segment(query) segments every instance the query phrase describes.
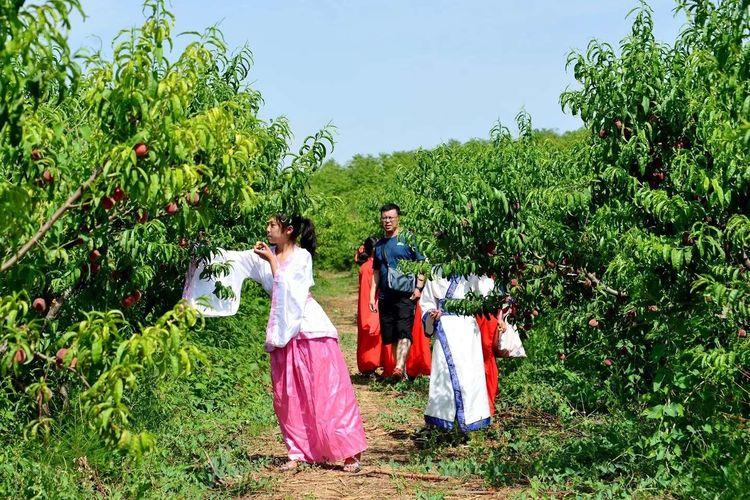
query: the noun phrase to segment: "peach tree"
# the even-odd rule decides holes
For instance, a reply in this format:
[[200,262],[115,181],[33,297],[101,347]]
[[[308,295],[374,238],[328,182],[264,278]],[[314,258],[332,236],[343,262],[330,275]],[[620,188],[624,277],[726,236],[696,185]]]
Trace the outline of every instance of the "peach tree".
[[[486,147],[444,146],[422,154],[418,168],[406,173],[408,181],[420,183],[424,196],[413,196],[407,203],[429,258],[450,270],[494,274],[502,287],[519,301],[517,322],[528,330],[538,322],[544,327],[535,358],[548,382],[554,379],[578,411],[625,410],[637,424],[637,431],[612,457],[628,455],[650,474],[675,477],[694,466],[726,491],[741,491],[748,448],[746,425],[750,409],[750,343],[746,337],[750,320],[750,144],[747,133],[750,120],[750,12],[746,0],[677,2],[689,21],[672,47],[655,41],[650,10],[645,5],[633,12],[633,29],[618,49],[593,40],[585,53],[572,53],[568,61],[579,86],[562,94],[562,107],[581,117],[588,134],[580,145],[553,147],[531,129],[527,116],[520,114],[517,139],[498,126]],[[489,303],[476,300],[463,308],[496,307],[500,294]]]
[[289,151],[290,132],[285,120],[263,121],[257,117],[262,97],[244,83],[252,62],[248,49],[230,52],[217,29],[194,35],[181,51],[173,50],[173,17],[161,0],[149,0],[144,4],[145,22],[140,28],[124,30],[114,39],[111,57],[96,53],[72,54],[66,38],[71,14],[81,9],[78,0],[52,0],[38,4],[1,3],[0,56],[3,62],[0,137],[0,220],[3,235],[0,258],[0,370],[6,395],[18,401],[17,413],[27,417],[26,436],[48,435],[72,398],[79,399],[91,425],[108,442],[135,454],[154,446],[150,434],[131,430],[129,398],[139,384],[189,372],[205,359],[186,334],[201,318],[179,301],[189,261],[221,246],[241,246],[255,241],[267,214],[277,210],[302,211],[306,206],[307,176],[321,164],[332,141],[325,130],[307,139],[298,154]]

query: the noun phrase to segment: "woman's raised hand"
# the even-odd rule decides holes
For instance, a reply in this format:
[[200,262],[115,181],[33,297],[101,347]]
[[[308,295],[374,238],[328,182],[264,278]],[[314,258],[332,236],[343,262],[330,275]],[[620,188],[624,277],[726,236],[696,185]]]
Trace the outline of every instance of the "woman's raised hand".
[[275,254],[271,249],[266,243],[261,241],[257,241],[253,249],[255,253],[263,259],[269,262],[276,258]]

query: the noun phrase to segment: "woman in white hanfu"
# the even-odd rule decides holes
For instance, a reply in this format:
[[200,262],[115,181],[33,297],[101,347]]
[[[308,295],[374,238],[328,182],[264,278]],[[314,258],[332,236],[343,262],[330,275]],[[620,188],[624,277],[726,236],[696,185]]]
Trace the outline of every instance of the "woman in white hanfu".
[[[206,264],[191,265],[183,297],[206,316],[227,316],[237,313],[243,281],[248,278],[260,283],[271,296],[270,315],[266,331],[265,349],[270,353],[274,408],[288,452],[289,461],[281,467],[286,470],[294,469],[299,462],[320,463],[344,460],[344,470],[352,472],[360,469],[359,458],[367,446],[359,408],[356,401],[348,370],[338,343],[337,331],[325,313],[309,292],[313,284],[312,258],[316,244],[314,229],[311,220],[296,216],[275,215],[268,220],[267,235],[271,247],[259,241],[251,251],[218,251],[207,264],[231,264],[231,269],[226,276],[200,279]],[[217,281],[232,290],[234,298],[222,299],[214,294]]]
[[460,430],[464,432],[477,430],[488,426],[491,422],[489,401],[486,388],[480,329],[474,316],[456,315],[443,310],[444,300],[465,298],[470,291],[485,295],[493,289],[494,283],[491,278],[471,275],[466,278],[455,276],[444,278],[438,273],[426,285],[420,299],[426,334],[434,336],[428,403],[425,412],[425,420],[427,424],[450,430],[457,422]]

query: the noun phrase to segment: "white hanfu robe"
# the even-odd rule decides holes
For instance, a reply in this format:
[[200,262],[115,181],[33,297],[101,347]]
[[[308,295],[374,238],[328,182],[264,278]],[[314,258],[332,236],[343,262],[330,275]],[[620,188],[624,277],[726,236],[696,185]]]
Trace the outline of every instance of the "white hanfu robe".
[[440,320],[435,323],[429,316],[430,311],[441,310],[445,299],[462,299],[471,291],[485,295],[493,289],[493,279],[471,275],[467,278],[459,277],[448,279],[437,276],[426,284],[420,299],[426,334],[434,334],[433,351],[428,403],[425,412],[425,423],[447,429],[452,429],[456,421],[463,432],[478,430],[491,424],[489,401],[486,386],[480,329],[474,316],[460,316],[443,311]]
[[[211,263],[232,263],[231,271],[225,276],[203,280],[199,277],[205,265],[191,265],[183,295],[190,304],[207,316],[226,316],[235,314],[239,308],[240,294],[244,280],[249,278],[259,282],[271,297],[271,308],[266,333],[265,348],[270,354],[274,408],[290,460],[317,463],[336,461],[358,456],[367,446],[362,420],[347,367],[338,343],[337,331],[321,307],[309,293],[313,280],[311,254],[306,250],[296,246],[291,255],[279,267],[274,278],[269,263],[252,251],[220,251],[212,256]],[[234,298],[222,299],[213,294],[217,281],[232,289]]]
[[[183,297],[195,308],[206,316],[228,316],[236,314],[239,307],[242,286],[245,279],[251,279],[261,284],[264,289],[272,298],[270,315],[266,333],[265,349],[269,352],[276,348],[283,347],[293,338],[302,332],[305,339],[325,337],[338,338],[337,330],[323,310],[310,294],[309,290],[314,284],[312,270],[312,259],[310,253],[299,247],[295,247],[295,251],[280,267],[276,277],[272,274],[270,264],[259,256],[253,250],[241,251],[220,250],[210,259],[210,264],[221,263],[231,263],[231,269],[228,275],[201,280],[200,276],[205,267],[203,263],[191,266],[188,272]],[[225,299],[218,298],[214,293],[217,281],[232,290],[234,297]]]

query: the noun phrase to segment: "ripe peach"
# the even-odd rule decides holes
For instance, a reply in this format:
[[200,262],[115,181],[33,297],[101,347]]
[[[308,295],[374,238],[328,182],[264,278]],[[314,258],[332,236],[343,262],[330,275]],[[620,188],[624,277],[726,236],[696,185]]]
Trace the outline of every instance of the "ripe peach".
[[32,304],[33,309],[38,313],[43,313],[46,309],[47,307],[45,299],[39,297],[35,299],[34,300]]
[[16,351],[13,359],[15,363],[22,364],[26,361],[27,355],[26,357],[26,353],[24,350],[19,348]]
[[137,157],[139,158],[143,158],[147,156],[149,151],[149,149],[147,145],[143,143],[137,143],[133,148]]
[[90,253],[88,258],[89,262],[93,264],[101,258],[101,253],[99,249],[93,249]]
[[125,197],[125,193],[119,186],[114,189],[112,196],[115,202],[120,202]]
[[103,196],[101,199],[101,203],[104,209],[108,211],[109,210],[110,210],[115,207],[116,201],[111,197],[107,196]]
[[199,194],[196,192],[192,192],[194,193],[188,193],[185,197],[186,201],[191,205],[195,206],[199,204],[200,198]]
[[59,367],[63,362],[68,350],[67,348],[60,348],[57,352],[55,357],[56,363]]

